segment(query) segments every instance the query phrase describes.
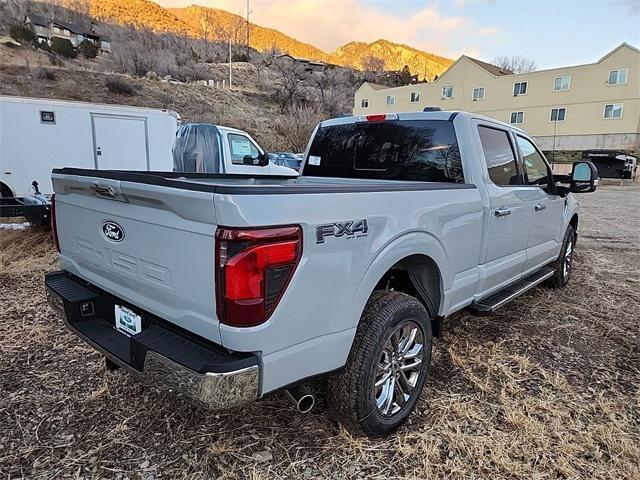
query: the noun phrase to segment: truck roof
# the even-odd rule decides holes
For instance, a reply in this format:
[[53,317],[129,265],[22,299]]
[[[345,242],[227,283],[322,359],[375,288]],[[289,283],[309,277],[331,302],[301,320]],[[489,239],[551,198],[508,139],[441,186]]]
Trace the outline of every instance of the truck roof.
[[363,121],[366,117],[373,116],[380,116],[384,115],[390,120],[447,120],[451,121],[458,116],[470,119],[479,119],[499,125],[509,129],[518,131],[526,135],[526,132],[513,125],[490,118],[479,114],[462,111],[428,111],[426,112],[396,112],[367,115],[355,115],[336,118],[323,121],[319,124],[319,127],[331,126],[355,123],[359,121]]

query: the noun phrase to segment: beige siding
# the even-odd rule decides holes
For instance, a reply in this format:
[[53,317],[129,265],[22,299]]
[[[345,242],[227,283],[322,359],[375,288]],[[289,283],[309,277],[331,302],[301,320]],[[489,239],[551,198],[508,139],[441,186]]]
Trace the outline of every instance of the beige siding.
[[[599,61],[592,64],[532,72],[527,74],[495,76],[464,55],[457,61],[435,82],[391,88],[376,89],[365,83],[356,93],[353,113],[357,115],[388,112],[420,111],[426,106],[436,106],[446,110],[460,110],[480,113],[509,123],[511,111],[524,111],[524,123],[519,126],[533,136],[551,136],[557,136],[640,133],[640,52],[633,47],[623,44]],[[611,86],[607,85],[609,70],[628,68],[626,85]],[[622,119],[603,119],[605,104],[620,103],[624,104]],[[555,77],[571,75],[570,89],[563,91],[553,91]],[[566,107],[566,121],[554,123],[550,121],[551,110],[555,107]],[[513,96],[514,82],[528,81],[526,96]],[[472,97],[474,87],[485,87],[485,100],[473,101]],[[442,88],[450,85],[454,87],[453,99],[442,99]],[[420,91],[420,102],[410,103],[411,92]],[[395,106],[386,106],[387,95],[395,95]],[[368,99],[369,108],[360,108],[362,99]]]

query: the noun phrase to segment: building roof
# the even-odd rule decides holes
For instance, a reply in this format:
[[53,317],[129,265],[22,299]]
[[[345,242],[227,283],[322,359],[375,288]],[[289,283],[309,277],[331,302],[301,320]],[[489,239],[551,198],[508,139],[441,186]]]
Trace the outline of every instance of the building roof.
[[33,24],[36,25],[40,26],[47,27],[49,23],[48,19],[43,15],[38,14],[34,13],[29,13],[28,16],[29,21]]
[[374,90],[380,90],[389,88],[391,88],[385,85],[382,85],[369,82],[364,82],[370,87]]
[[68,30],[76,34],[80,34],[97,38],[107,41],[110,39],[92,30],[92,25],[62,21],[57,19],[50,20],[44,15],[36,13],[29,13],[28,18],[31,23],[39,26],[48,27],[50,23]]
[[472,57],[465,56],[470,60],[491,74],[495,76],[511,75],[511,74],[515,73],[509,70],[496,65],[481,61]]

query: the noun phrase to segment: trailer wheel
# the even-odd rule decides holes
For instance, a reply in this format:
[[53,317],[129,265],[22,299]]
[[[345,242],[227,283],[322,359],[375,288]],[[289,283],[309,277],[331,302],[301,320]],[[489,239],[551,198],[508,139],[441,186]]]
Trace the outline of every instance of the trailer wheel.
[[423,305],[414,297],[395,291],[384,290],[373,293],[364,310],[345,369],[339,374],[329,379],[328,395],[330,404],[336,416],[342,425],[356,435],[365,435],[375,437],[389,434],[401,426],[413,410],[421,394],[428,372],[431,357],[432,335],[430,316]]

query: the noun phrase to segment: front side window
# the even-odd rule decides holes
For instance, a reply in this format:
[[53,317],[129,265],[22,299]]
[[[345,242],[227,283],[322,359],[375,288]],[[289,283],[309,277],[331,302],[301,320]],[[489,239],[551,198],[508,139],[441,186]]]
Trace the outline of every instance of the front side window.
[[565,120],[566,114],[566,108],[564,107],[560,107],[556,108],[552,108],[551,110],[550,119],[551,122],[561,122]]
[[249,138],[243,135],[237,134],[228,134],[228,141],[231,154],[231,158],[232,164],[241,165],[258,165],[259,150]]
[[522,124],[524,121],[524,112],[520,111],[518,112],[512,112],[510,116],[510,123],[513,124]]
[[420,92],[412,92],[410,98],[411,103],[415,103],[420,101]]
[[368,108],[368,99],[362,99],[361,102],[361,108]]
[[611,119],[622,118],[623,108],[623,104],[606,104],[604,111],[604,119]]
[[521,183],[517,168],[516,158],[509,137],[508,132],[491,127],[479,126],[478,130],[489,175],[493,183],[499,186],[519,185]]
[[445,99],[451,99],[453,98],[454,88],[453,86],[446,86],[442,88],[442,98]]
[[518,82],[514,84],[514,93],[513,91],[514,96],[526,95],[527,91],[528,82],[524,81],[526,82]]
[[462,163],[453,124],[446,120],[394,120],[377,122],[357,122],[319,128],[310,146],[308,160],[305,166],[305,175],[328,177],[464,183]]
[[608,80],[608,85],[623,85],[627,83],[628,69],[627,68],[623,69],[610,70]]
[[529,185],[533,185],[545,187],[548,186],[550,173],[548,165],[542,156],[535,147],[529,140],[518,135],[517,140],[518,147],[522,156],[526,180]]
[[395,105],[395,96],[392,95],[388,95],[386,98],[386,104],[389,106]]
[[477,87],[473,89],[472,99],[473,101],[484,100],[485,96],[485,88],[483,87]]
[[554,82],[554,86],[553,90],[556,91],[564,91],[569,90],[571,81],[571,77],[570,75],[566,75],[564,76],[560,76],[555,78]]

